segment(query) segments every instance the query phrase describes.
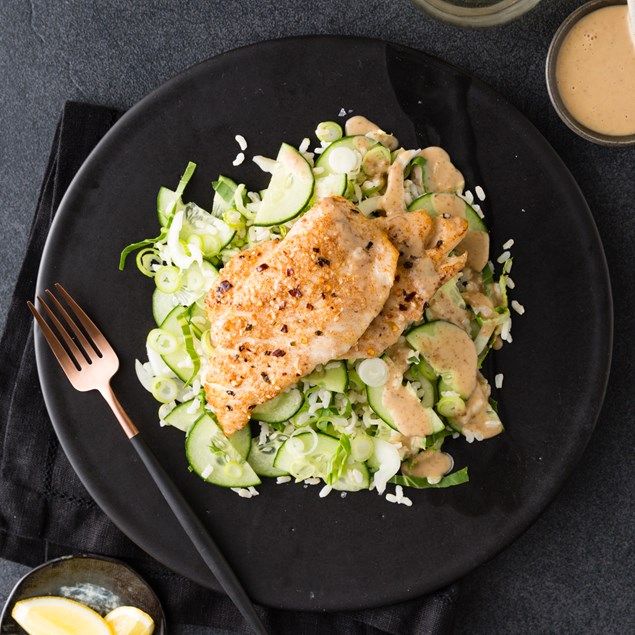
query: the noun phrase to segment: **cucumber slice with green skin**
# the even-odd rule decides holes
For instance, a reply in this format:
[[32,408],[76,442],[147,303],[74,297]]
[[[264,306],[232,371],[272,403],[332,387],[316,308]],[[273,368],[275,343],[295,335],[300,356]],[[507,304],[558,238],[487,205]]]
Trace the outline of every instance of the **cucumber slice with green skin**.
[[159,221],[162,227],[166,227],[173,212],[179,211],[185,208],[185,206],[177,193],[165,187],[160,187],[157,197],[157,213]]
[[251,447],[251,430],[249,424],[247,425],[236,432],[229,437],[228,438],[231,444],[236,450],[241,457],[246,461],[250,455]]
[[210,328],[210,324],[207,318],[206,310],[196,302],[190,306],[188,318],[193,334],[200,339],[204,331]]
[[189,432],[186,438],[186,457],[193,471],[204,480],[219,486],[235,488],[255,486],[262,482],[252,468],[235,448],[211,415],[206,413],[199,418]]
[[159,327],[168,315],[175,307],[178,303],[173,293],[165,293],[156,288],[153,293],[152,300],[152,311],[155,322]]
[[178,378],[187,383],[192,379],[195,371],[189,354],[187,350],[185,340],[181,326],[178,317],[188,310],[181,305],[174,307],[159,326],[174,336],[177,340],[177,347],[173,352],[161,356],[166,365],[173,371]]
[[281,446],[288,437],[281,435],[272,441],[268,441],[264,445],[260,445],[258,438],[256,437],[251,440],[251,450],[249,456],[248,461],[258,476],[270,477],[274,478],[287,475],[287,471],[274,467],[274,462],[278,451]]
[[175,427],[187,433],[192,428],[195,423],[204,413],[203,404],[199,403],[198,407],[191,411],[194,402],[196,398],[195,398],[180,404],[164,417],[165,423],[173,427]]
[[[392,414],[389,408],[384,405],[383,400],[385,386],[380,386],[376,387],[366,386],[367,398],[370,406],[375,413],[387,424],[396,431],[399,431]],[[429,427],[434,433],[444,428],[443,422],[439,418],[432,408],[436,400],[436,390],[433,383],[422,377],[418,379],[427,390],[423,400],[421,400],[422,409],[427,417],[429,422]],[[388,356],[381,356],[385,359]],[[423,382],[428,382],[424,386]]]
[[332,484],[333,489],[340,491],[344,491],[353,492],[369,488],[370,484],[370,478],[368,468],[364,463],[358,462],[345,466],[339,479]]
[[441,378],[448,390],[458,393],[463,399],[468,399],[476,385],[476,376],[478,364],[478,358],[474,342],[464,330],[449,322],[439,320],[416,327],[406,335],[406,339],[411,346],[417,350],[432,368]]
[[[374,387],[367,386],[367,397],[369,404],[374,412],[387,424],[396,431],[400,431],[399,430],[390,411],[383,403],[384,386]],[[422,409],[428,417],[432,435],[444,428],[444,424],[432,408],[436,401],[436,392],[429,381],[432,391],[429,397],[427,391],[425,397],[421,401]]]
[[354,135],[345,137],[329,145],[316,161],[316,167],[324,169],[320,174],[320,178],[324,178],[329,175],[334,174],[345,174],[347,170],[343,171],[339,169],[341,166],[337,158],[341,158],[343,149],[355,152],[359,155],[356,159],[358,166],[361,165],[362,157],[372,148],[378,145],[378,142],[362,135]]
[[273,466],[290,474],[295,478],[303,480],[312,477],[326,478],[329,462],[337,451],[340,443],[337,439],[322,433],[315,433],[317,440],[313,433],[306,432],[296,435],[285,441],[278,451]]
[[315,182],[315,196],[316,202],[326,197],[339,196],[344,196],[347,189],[347,178],[345,174],[339,174],[333,173],[324,176],[320,174]]
[[474,231],[479,231],[488,232],[486,225],[476,212],[469,204],[456,194],[450,193],[428,193],[414,200],[408,207],[408,211],[422,210],[426,211],[430,216],[436,216],[440,214],[447,213],[464,218],[468,221],[468,229]]
[[251,411],[251,418],[255,420],[270,423],[281,423],[286,421],[295,415],[303,405],[304,397],[300,390],[296,389],[289,390],[291,391],[281,393],[271,400],[259,405]]
[[254,221],[254,225],[265,226],[278,225],[294,218],[301,213],[311,198],[314,188],[315,179],[312,167],[298,151],[290,145],[283,143],[278,153],[272,177]]
[[324,368],[314,371],[303,379],[310,383],[334,392],[345,393],[348,387],[348,374],[345,362],[331,362],[328,364],[329,368]]

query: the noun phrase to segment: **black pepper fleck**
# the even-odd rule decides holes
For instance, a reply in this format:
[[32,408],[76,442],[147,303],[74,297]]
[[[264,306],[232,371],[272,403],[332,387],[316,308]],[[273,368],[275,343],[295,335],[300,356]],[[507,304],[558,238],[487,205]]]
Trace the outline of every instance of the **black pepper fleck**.
[[320,251],[320,249],[316,247],[315,246],[312,250],[314,251],[312,252],[319,253]]
[[436,244],[436,247],[439,248],[443,245],[443,240],[438,240]]
[[411,269],[413,267],[413,263],[409,261],[407,261],[404,263],[404,267],[407,269]]
[[280,349],[277,349],[273,351],[272,354],[274,357],[282,357],[286,355],[286,352]]
[[226,403],[226,407],[228,411],[232,411],[233,409],[231,405],[227,404]]
[[372,247],[374,243],[371,241],[370,240],[366,246],[366,250],[368,250]]
[[232,390],[227,390],[226,393],[231,396],[234,396],[235,394],[236,393]]
[[233,286],[229,281],[225,280],[223,280],[219,285],[216,290],[217,293],[223,293],[227,291],[233,287]]
[[261,263],[263,264],[257,266],[256,269],[257,272],[261,272],[269,268],[269,265],[265,263]]
[[245,331],[251,331],[253,329],[253,325],[251,324],[247,324],[245,328]]
[[318,257],[317,262],[318,266],[322,267],[324,266],[328,266],[330,265],[330,261],[327,259],[322,257]]
[[295,288],[289,290],[288,292],[292,297],[296,297],[297,298],[302,297],[302,292],[301,292],[299,287],[295,287]]
[[405,296],[405,301],[409,302],[413,300],[415,298],[416,294],[417,293],[413,291]]
[[401,311],[405,311],[407,310],[407,306],[403,304],[399,304],[399,310]]
[[288,332],[288,328],[286,324],[282,326],[281,331],[281,332],[286,333]]
[[314,308],[314,307],[311,303],[307,303],[306,307],[308,311],[309,310],[313,310]]
[[269,376],[268,377],[267,373],[261,372],[261,375],[264,382],[269,384],[270,383],[271,383]]
[[316,330],[318,331],[315,331],[315,335],[318,336],[322,336],[323,334],[324,333],[320,330]]
[[294,270],[291,268],[287,268],[286,273],[287,276],[291,276],[294,275]]

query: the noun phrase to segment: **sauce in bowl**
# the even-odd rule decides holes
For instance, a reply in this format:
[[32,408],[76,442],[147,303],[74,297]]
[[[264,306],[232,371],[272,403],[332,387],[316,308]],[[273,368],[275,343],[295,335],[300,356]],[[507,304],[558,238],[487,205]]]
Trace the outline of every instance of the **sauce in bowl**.
[[586,15],[574,26],[564,40],[557,59],[556,74],[559,91],[566,107],[575,119],[592,130],[609,135],[625,135],[635,133],[635,49],[629,31],[627,5],[604,7]]

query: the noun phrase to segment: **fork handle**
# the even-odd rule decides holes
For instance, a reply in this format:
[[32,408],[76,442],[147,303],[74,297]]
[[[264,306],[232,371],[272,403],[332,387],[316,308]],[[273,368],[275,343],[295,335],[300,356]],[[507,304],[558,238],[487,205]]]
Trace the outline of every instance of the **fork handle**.
[[223,555],[197,516],[163,468],[152,451],[139,434],[130,438],[131,442],[171,509],[204,561],[228,595],[255,632],[261,635],[267,635],[267,631],[243,587]]

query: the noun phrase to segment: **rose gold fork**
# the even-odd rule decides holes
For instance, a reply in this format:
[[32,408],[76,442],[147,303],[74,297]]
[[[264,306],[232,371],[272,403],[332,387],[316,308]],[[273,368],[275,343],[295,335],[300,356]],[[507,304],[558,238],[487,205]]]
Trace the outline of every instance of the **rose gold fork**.
[[[45,292],[55,311],[38,295],[37,300],[68,348],[66,349],[42,315],[31,302],[26,302],[42,330],[45,338],[72,385],[79,391],[98,390],[112,409],[126,435],[131,442],[173,512],[206,564],[255,632],[266,635],[267,632],[246,592],[223,555],[190,506],[162,467],[154,454],[147,445],[117,399],[109,383],[119,367],[119,360],[113,348],[92,321],[60,284],[56,282],[55,287],[87,334],[87,338],[69,313],[48,288]],[[77,343],[55,313],[60,315],[73,332]]]

